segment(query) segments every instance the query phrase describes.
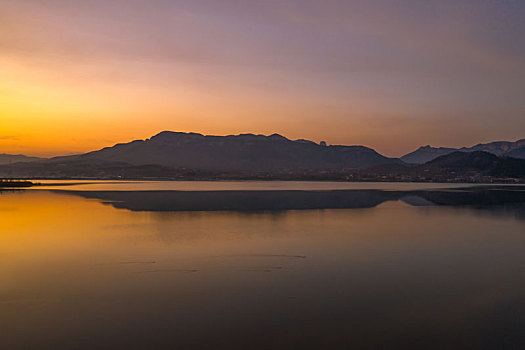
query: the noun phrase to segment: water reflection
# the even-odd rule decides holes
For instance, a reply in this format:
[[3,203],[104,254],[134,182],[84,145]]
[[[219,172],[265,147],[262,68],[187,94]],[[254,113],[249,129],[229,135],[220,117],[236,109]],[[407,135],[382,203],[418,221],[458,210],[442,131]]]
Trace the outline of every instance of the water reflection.
[[520,218],[524,217],[523,206],[525,202],[525,186],[475,186],[468,187],[434,190],[412,190],[402,191],[368,190],[292,191],[288,190],[274,191],[68,191],[60,190],[54,192],[80,196],[91,199],[97,199],[116,208],[138,211],[168,212],[179,211],[233,211],[244,212],[297,210],[326,209],[347,209],[372,208],[388,201],[396,201],[400,200],[412,206],[466,206],[479,209],[490,209],[499,215],[510,214]]
[[[522,329],[525,325],[525,242],[523,221],[515,219],[514,213],[523,212],[523,198],[519,189],[492,188],[488,194],[475,189],[440,192],[414,191],[345,191],[265,193],[258,200],[255,193],[105,192],[64,192],[30,191],[4,193],[0,197],[0,345],[1,349],[89,348],[263,349],[436,348],[517,349],[525,345]],[[247,205],[255,211],[242,211],[241,205]],[[233,202],[221,205],[225,198]]]

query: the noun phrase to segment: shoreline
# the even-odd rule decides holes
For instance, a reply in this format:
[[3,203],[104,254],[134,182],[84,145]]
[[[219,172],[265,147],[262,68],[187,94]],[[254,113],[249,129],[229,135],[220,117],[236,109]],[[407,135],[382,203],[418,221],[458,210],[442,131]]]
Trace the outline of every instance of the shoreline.
[[7,188],[5,189],[16,188],[26,188],[35,186],[36,184],[30,181],[24,180],[0,180],[0,189]]
[[[430,180],[407,180],[385,179],[340,179],[318,178],[252,178],[212,178],[192,179],[170,178],[96,178],[74,177],[55,178],[37,177],[31,177],[31,178],[9,181],[11,184],[18,183],[25,183],[27,187],[41,185],[40,183],[35,183],[30,180],[51,181],[82,181],[87,182],[91,181],[126,182],[241,182],[308,182],[326,182],[349,183],[415,183],[454,184],[517,184],[515,185],[525,184],[525,179],[507,178],[509,179],[493,179],[490,181],[455,180],[448,181]],[[0,187],[2,187],[2,182],[0,179]],[[25,186],[16,186],[20,188]]]

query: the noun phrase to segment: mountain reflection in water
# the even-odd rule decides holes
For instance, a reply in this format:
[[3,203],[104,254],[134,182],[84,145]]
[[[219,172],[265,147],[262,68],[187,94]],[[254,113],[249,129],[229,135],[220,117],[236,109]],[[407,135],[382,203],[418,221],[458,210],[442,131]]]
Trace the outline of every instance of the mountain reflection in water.
[[[323,209],[342,209],[373,208],[384,202],[400,200],[414,206],[470,206],[476,208],[499,206],[514,206],[520,203],[525,203],[525,186],[475,186],[470,187],[436,190],[391,191],[379,190],[345,190],[313,191],[285,190],[263,191],[67,191],[59,190],[54,192],[80,196],[90,199],[98,199],[117,208],[135,211],[238,211],[242,212]],[[519,211],[519,205],[515,208]]]

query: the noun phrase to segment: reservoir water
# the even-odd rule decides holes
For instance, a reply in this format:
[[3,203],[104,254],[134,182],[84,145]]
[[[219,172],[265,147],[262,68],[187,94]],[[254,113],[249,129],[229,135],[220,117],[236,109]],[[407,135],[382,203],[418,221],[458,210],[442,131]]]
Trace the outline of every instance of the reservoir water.
[[26,190],[0,191],[0,349],[395,349],[399,348],[438,349],[520,349],[525,347],[525,190],[522,186],[486,186],[439,184],[264,182],[160,182],[42,181],[45,185]]

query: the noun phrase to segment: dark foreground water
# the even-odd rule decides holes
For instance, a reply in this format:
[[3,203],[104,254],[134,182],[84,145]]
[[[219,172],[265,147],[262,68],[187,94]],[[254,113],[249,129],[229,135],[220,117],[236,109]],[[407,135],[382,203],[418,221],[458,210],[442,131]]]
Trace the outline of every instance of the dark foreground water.
[[176,192],[155,184],[75,185],[0,193],[0,349],[445,349],[524,349],[525,343],[525,188],[516,186],[460,188],[383,185],[365,185],[290,184],[233,186],[229,183]]

